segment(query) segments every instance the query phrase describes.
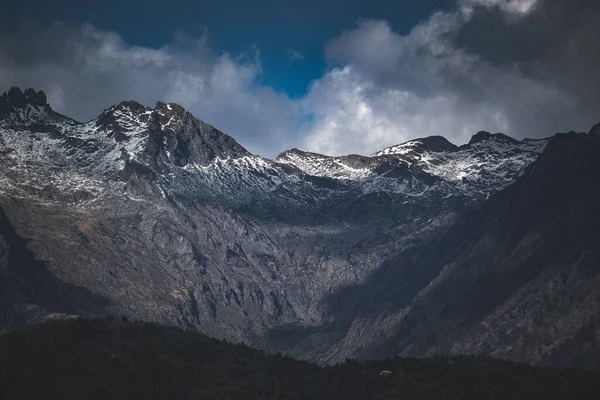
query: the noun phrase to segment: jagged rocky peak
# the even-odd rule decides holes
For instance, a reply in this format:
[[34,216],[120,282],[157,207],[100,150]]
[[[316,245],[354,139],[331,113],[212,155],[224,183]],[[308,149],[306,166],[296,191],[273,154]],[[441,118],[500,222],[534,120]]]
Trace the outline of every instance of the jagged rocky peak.
[[24,93],[21,89],[17,87],[12,87],[3,97],[10,105],[16,108],[24,108],[28,104],[42,107],[47,105],[47,98],[45,94],[42,90],[38,91],[31,88],[26,89]]
[[156,103],[155,109],[161,113],[162,114],[171,115],[175,115],[184,116],[187,111],[183,107],[178,104],[174,103],[164,103],[160,101]]
[[220,131],[213,126],[198,119],[179,105],[174,103],[157,103],[153,117],[160,123],[158,128],[162,133],[163,144],[170,155],[172,161],[179,166],[194,165],[206,165],[218,159],[238,158],[251,155],[246,149],[230,136]]
[[472,145],[478,143],[489,141],[499,142],[503,143],[514,144],[519,143],[519,141],[511,137],[501,133],[497,133],[493,134],[485,131],[481,131],[472,136],[472,137],[468,144],[468,145]]
[[295,147],[288,150],[286,150],[278,155],[277,158],[287,156],[285,155],[291,154],[295,154],[299,155],[310,154],[310,152],[305,151]]
[[339,156],[329,156],[293,148],[282,153],[275,159],[275,163],[291,166],[298,169],[307,174],[314,176],[325,177],[344,180],[361,180],[376,172],[377,167],[379,167],[382,160],[375,158],[354,154]]
[[47,105],[47,98],[45,94],[42,90],[36,92],[34,89],[30,88],[24,91],[24,99],[26,104],[30,104],[42,107]]
[[413,141],[417,144],[422,148],[430,151],[437,152],[455,151],[459,148],[452,143],[448,141],[445,137],[437,135],[424,138]]
[[281,153],[275,158],[275,162],[282,164],[292,165],[302,170],[307,173],[321,176],[324,175],[326,169],[334,170],[343,165],[347,165],[349,160],[353,160],[354,157],[365,158],[361,156],[342,156],[338,157],[325,155],[303,150],[296,148],[292,148]]
[[9,91],[4,93],[0,98],[0,117],[8,112],[12,109],[22,109],[29,105],[40,107],[44,107],[48,106],[47,98],[43,90],[37,91],[31,88],[26,89],[24,93],[19,87],[11,87]]
[[139,136],[145,132],[150,118],[151,109],[135,101],[124,101],[103,111],[103,113],[96,119],[95,124],[98,129],[102,131],[107,132],[107,136],[113,136],[116,142],[124,142],[135,136]]
[[132,113],[138,115],[146,112],[150,110],[151,109],[136,101],[130,100],[128,101],[124,101],[120,103],[116,106],[117,109],[128,110]]
[[374,157],[379,156],[394,155],[421,154],[425,152],[453,152],[458,150],[458,147],[450,142],[445,138],[441,136],[431,136],[426,138],[416,139],[386,148],[371,155]]
[[346,165],[369,162],[369,158],[368,157],[356,154],[352,154],[340,156],[330,156],[322,154],[299,149],[297,148],[293,148],[280,153],[274,161],[284,163],[289,163],[299,159],[307,161],[324,162],[331,162],[342,163]]
[[594,125],[589,132],[589,135],[600,137],[600,123]]
[[97,121],[101,121],[105,119],[116,119],[116,117],[124,116],[125,118],[137,117],[143,114],[149,114],[151,110],[150,108],[143,105],[136,101],[130,100],[128,101],[124,101],[118,104],[105,109],[97,120]]
[[133,140],[143,140],[144,154],[139,154],[148,161],[154,161],[158,159],[183,167],[189,165],[207,165],[217,159],[239,158],[251,154],[231,137],[198,119],[178,104],[157,102],[154,109],[143,105],[135,101],[125,101],[104,111],[95,123],[97,127],[106,132],[108,136],[113,136],[117,142],[127,142]]
[[276,157],[275,161],[279,162],[283,162],[292,160],[298,158],[309,158],[326,159],[331,157],[324,155],[303,150],[296,148],[292,148],[281,153]]
[[203,121],[197,119],[183,107],[175,103],[169,103],[157,102],[154,110],[153,117],[156,122],[160,124],[161,129],[165,129],[173,131],[185,125],[186,121],[191,123],[193,125],[206,125]]

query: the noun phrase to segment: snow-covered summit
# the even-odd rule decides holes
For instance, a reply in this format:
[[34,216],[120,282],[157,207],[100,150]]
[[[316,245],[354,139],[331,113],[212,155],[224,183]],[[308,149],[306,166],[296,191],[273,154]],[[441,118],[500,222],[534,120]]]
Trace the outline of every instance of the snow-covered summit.
[[16,178],[20,169],[28,172],[22,181],[38,175],[39,185],[54,184],[45,171],[60,169],[66,176],[60,183],[60,187],[85,187],[88,181],[99,187],[105,182],[125,184],[134,177],[143,176],[150,186],[160,185],[159,192],[164,194],[172,191],[196,198],[226,199],[252,203],[285,201],[309,205],[338,201],[342,197],[349,199],[375,193],[387,193],[417,202],[427,198],[463,198],[467,201],[482,199],[512,183],[542,152],[547,142],[543,140],[518,141],[501,134],[477,133],[467,145],[458,147],[441,136],[428,137],[389,147],[369,156],[353,155],[334,157],[293,149],[282,153],[273,161],[250,153],[231,137],[196,118],[182,107],[173,103],[158,103],[152,108],[133,101],[122,102],[103,111],[98,118],[83,124],[51,111],[43,93],[29,89],[24,92],[14,88],[0,99],[0,163],[4,159]]
[[9,127],[13,129],[26,128],[34,130],[41,130],[49,123],[54,125],[61,124],[67,124],[73,126],[77,124],[77,122],[53,111],[47,101],[46,94],[42,91],[36,91],[30,88],[24,91],[17,87],[12,87],[9,91],[0,96],[0,126]]
[[31,161],[82,167],[102,173],[114,172],[122,169],[128,160],[136,160],[145,164],[169,163],[182,167],[188,164],[206,165],[218,158],[236,158],[250,154],[232,138],[197,119],[179,105],[159,103],[152,109],[134,101],[125,101],[103,111],[99,117],[86,123],[79,123],[52,111],[43,93],[29,89],[23,93],[16,87],[0,99],[3,112],[0,116],[0,126],[3,130],[2,137],[6,151],[17,150],[13,156],[24,162]]
[[388,155],[400,155],[419,154],[425,152],[450,152],[455,151],[459,148],[450,142],[445,138],[441,136],[431,136],[425,138],[412,140],[407,142],[389,147],[382,150],[371,155],[373,157]]
[[353,156],[331,157],[294,149],[283,153],[276,158],[277,162],[295,166],[307,174],[341,181],[358,183],[369,191],[404,191],[413,195],[434,191],[449,195],[462,195],[473,198],[486,197],[493,192],[502,189],[511,183],[523,172],[524,168],[536,159],[545,147],[547,140],[525,140],[521,142],[502,134],[490,134],[486,132],[478,132],[468,144],[458,147],[439,135],[410,141],[386,148],[367,157]]
[[309,175],[344,180],[359,180],[369,176],[372,170],[378,163],[368,157],[357,155],[352,155],[337,157],[328,156],[296,149],[292,149],[282,153],[274,160],[278,163],[289,165],[294,167]]

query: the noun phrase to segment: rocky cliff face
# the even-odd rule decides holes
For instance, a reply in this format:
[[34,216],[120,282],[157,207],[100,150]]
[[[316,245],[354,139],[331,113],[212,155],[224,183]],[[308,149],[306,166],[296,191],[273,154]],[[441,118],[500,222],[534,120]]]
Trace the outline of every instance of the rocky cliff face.
[[[96,119],[83,124],[53,112],[41,92],[12,90],[0,99],[0,206],[6,215],[1,227],[10,226],[31,259],[43,264],[44,275],[82,294],[74,295],[64,290],[47,292],[50,299],[33,298],[17,285],[5,302],[13,311],[35,307],[37,315],[113,313],[197,329],[211,335],[322,362],[334,362],[349,356],[376,356],[382,354],[424,354],[445,350],[434,338],[421,344],[404,331],[407,322],[429,301],[439,306],[436,293],[447,293],[440,303],[457,313],[469,306],[451,304],[465,290],[483,290],[477,279],[437,288],[453,268],[468,276],[482,266],[474,262],[460,269],[462,241],[486,240],[486,219],[474,213],[498,203],[500,197],[519,202],[514,183],[524,181],[558,139],[517,141],[501,134],[478,133],[469,144],[458,147],[439,137],[423,138],[386,149],[370,156],[330,157],[292,149],[271,160],[249,153],[233,139],[197,119],[176,104],[158,103],[154,109],[129,101],[107,109]],[[452,337],[453,352],[492,353],[481,329],[458,334],[454,325],[443,323],[438,337]],[[480,323],[511,304],[505,302],[528,282],[510,280],[510,273],[497,272],[511,282],[507,294],[469,322]],[[489,242],[481,251],[490,259],[507,250]],[[555,349],[570,336],[563,332],[553,337]],[[527,361],[551,360],[548,351],[542,356],[524,356]],[[11,319],[29,320],[29,314],[14,312]],[[11,270],[18,270],[26,261],[11,262]],[[523,339],[510,335],[506,347]],[[548,343],[539,341],[531,345],[539,350]],[[483,224],[464,224],[469,217]],[[575,263],[565,262],[565,268],[576,268]],[[540,260],[545,268],[553,259]]]

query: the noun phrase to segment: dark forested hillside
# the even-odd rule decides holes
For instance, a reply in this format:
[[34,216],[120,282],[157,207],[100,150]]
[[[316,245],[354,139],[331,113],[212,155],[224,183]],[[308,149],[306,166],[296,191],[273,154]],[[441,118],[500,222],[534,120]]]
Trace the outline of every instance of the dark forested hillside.
[[[96,321],[69,319],[32,326],[0,335],[0,385],[3,399],[212,399],[509,399],[595,399],[600,389],[600,374],[587,371],[565,371],[549,368],[537,368],[505,361],[497,361],[474,357],[418,359],[399,359],[361,363],[349,361],[336,366],[321,368],[308,363],[281,356],[270,355],[241,345],[233,345],[198,334],[150,324],[106,320]],[[392,371],[391,375],[379,376],[383,369]]]

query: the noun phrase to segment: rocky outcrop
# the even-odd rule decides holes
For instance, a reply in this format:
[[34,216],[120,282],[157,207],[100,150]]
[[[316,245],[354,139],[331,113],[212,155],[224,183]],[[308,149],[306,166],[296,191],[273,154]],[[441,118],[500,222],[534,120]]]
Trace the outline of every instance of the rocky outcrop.
[[11,108],[22,109],[26,107],[26,105],[31,105],[39,107],[43,107],[47,106],[47,99],[45,93],[41,90],[36,92],[34,89],[28,89],[23,92],[19,87],[12,87],[8,92],[3,94],[0,98],[0,117],[9,112]]
[[514,144],[518,143],[518,141],[506,135],[499,133],[494,134],[484,131],[480,131],[474,135],[471,139],[468,144],[470,145],[487,141],[493,141],[509,143]]

